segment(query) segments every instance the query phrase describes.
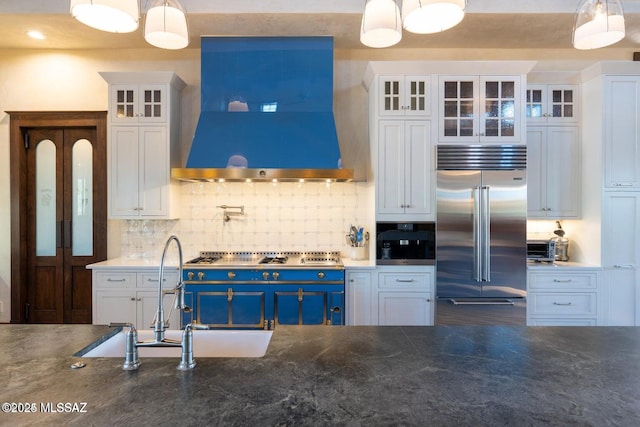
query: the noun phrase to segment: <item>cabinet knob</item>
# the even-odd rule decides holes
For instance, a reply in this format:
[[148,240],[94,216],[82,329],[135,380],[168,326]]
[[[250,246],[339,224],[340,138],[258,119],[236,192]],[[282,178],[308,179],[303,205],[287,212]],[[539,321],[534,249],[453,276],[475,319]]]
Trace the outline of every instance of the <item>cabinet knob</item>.
[[136,299],[133,297],[130,298],[131,301],[135,301]]

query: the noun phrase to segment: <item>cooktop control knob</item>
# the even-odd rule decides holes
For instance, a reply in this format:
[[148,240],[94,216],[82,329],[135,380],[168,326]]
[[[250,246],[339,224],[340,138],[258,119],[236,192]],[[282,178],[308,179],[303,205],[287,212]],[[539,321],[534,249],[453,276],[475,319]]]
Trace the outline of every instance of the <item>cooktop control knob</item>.
[[231,271],[227,273],[227,275],[229,279],[234,279],[236,277],[236,273]]
[[320,280],[321,279],[325,278],[325,273],[321,271],[322,272],[318,272],[317,276]]
[[189,280],[193,280],[194,274],[193,272],[189,271],[187,274],[187,276]]
[[265,279],[265,281],[269,279],[269,272],[263,272],[262,275],[264,281]]
[[205,275],[205,273],[203,272],[198,272],[198,276],[199,280],[203,280]]

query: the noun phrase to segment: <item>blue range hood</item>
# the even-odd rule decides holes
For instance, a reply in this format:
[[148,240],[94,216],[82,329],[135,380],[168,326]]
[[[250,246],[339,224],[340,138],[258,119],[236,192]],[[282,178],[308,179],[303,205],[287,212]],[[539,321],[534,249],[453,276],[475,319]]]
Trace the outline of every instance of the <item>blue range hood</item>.
[[201,112],[187,162],[186,167],[172,170],[172,177],[185,180],[300,180],[329,180],[347,181],[353,179],[353,171],[342,168],[340,151],[333,114],[333,39],[329,37],[202,37],[201,67]]

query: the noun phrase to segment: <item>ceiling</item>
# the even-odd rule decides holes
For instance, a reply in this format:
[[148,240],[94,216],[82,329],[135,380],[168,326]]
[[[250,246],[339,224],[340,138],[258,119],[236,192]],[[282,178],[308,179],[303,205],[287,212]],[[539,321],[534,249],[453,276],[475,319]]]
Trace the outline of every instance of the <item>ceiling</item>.
[[[201,35],[222,36],[231,35],[254,36],[303,36],[332,35],[337,49],[356,49],[365,48],[359,41],[360,20],[365,0],[181,0],[187,10],[191,41],[188,48],[199,48]],[[574,13],[579,0],[468,0],[467,13],[461,24],[445,32],[429,35],[417,35],[404,31],[403,38],[394,48],[549,49],[570,48]],[[143,39],[143,22],[148,0],[140,0],[142,16],[140,26],[136,32],[125,34],[106,33],[87,27],[73,19],[69,13],[69,0],[0,0],[0,26],[3,30],[3,36],[0,40],[0,48],[100,49],[151,48]],[[610,48],[634,48],[640,45],[640,0],[623,0],[627,33],[625,39]],[[38,30],[46,35],[46,40],[32,40],[25,35],[28,30]]]

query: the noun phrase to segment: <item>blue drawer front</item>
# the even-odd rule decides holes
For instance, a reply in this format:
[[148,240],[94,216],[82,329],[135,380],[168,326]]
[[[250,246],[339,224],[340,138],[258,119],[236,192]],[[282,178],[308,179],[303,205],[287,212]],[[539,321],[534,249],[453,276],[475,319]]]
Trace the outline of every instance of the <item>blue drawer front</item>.
[[335,281],[344,282],[344,270],[322,270],[318,269],[308,270],[289,270],[283,269],[277,271],[279,274],[277,281],[273,279],[273,274],[270,275],[272,282],[337,282]]
[[[261,271],[254,269],[231,269],[227,270],[223,269],[202,269],[194,270],[188,269],[183,271],[183,279],[184,281],[196,283],[201,282],[250,282],[265,281]],[[189,278],[189,272],[193,273],[193,277]]]

